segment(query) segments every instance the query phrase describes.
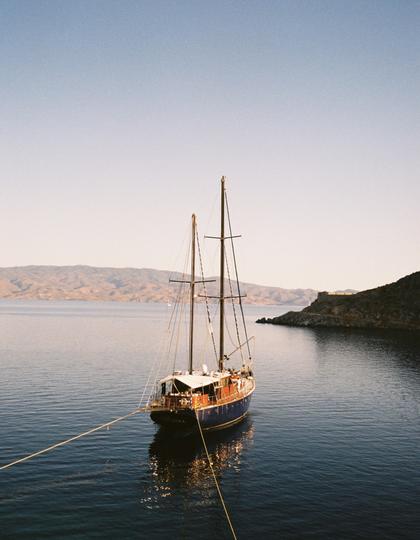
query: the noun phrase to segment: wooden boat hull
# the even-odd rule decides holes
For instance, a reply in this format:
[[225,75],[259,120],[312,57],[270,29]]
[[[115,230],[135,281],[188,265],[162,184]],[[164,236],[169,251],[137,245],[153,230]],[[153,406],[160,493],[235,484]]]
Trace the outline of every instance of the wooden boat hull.
[[252,395],[254,389],[246,395],[239,399],[229,402],[209,406],[197,409],[188,408],[171,410],[159,410],[151,412],[151,419],[156,423],[163,426],[178,429],[186,428],[191,429],[197,427],[197,420],[196,415],[197,413],[202,430],[215,430],[229,427],[242,420],[246,415],[248,411]]

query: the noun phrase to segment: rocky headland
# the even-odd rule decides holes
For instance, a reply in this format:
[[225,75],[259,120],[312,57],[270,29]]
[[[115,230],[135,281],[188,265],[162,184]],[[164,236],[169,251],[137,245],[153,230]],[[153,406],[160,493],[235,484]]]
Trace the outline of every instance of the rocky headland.
[[281,325],[304,327],[336,327],[359,328],[403,329],[420,331],[420,272],[416,272],[393,283],[354,294],[332,294],[325,292],[319,293],[317,299],[309,306],[298,312],[289,312],[278,317],[258,319],[257,323],[267,323]]

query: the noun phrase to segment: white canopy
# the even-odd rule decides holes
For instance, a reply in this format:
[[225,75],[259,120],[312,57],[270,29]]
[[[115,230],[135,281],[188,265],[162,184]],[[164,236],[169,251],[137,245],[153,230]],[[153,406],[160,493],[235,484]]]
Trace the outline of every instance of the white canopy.
[[161,380],[160,383],[164,383],[170,381],[170,380],[179,381],[187,386],[192,389],[201,388],[201,387],[209,385],[218,381],[220,377],[216,377],[208,375],[192,375],[188,374],[186,375],[181,375],[169,376]]

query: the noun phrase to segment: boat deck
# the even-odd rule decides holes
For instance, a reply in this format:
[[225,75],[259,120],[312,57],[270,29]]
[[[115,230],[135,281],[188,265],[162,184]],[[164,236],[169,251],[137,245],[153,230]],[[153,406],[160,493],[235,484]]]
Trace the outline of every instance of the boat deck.
[[197,409],[230,403],[245,397],[255,388],[255,382],[253,378],[243,379],[243,383],[239,390],[237,384],[230,384],[220,389],[220,396],[210,396],[209,394],[198,392],[188,392],[165,395],[157,399],[154,399],[150,404],[149,409],[155,411],[170,411],[184,409]]

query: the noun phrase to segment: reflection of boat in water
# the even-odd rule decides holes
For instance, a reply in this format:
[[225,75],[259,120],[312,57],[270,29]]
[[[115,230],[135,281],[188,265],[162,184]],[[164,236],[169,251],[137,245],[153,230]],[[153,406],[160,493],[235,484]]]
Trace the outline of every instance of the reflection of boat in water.
[[[173,437],[167,430],[160,429],[156,434],[154,439],[149,448],[149,464],[152,476],[156,485],[155,493],[162,493],[166,496],[170,495],[172,489],[179,487],[195,488],[202,489],[204,483],[211,482],[211,471],[201,439],[197,433],[179,439],[174,446]],[[252,442],[254,433],[254,427],[250,418],[246,418],[243,422],[223,431],[216,431],[206,436],[206,442],[212,465],[216,475],[220,475],[225,469],[240,467],[242,454]]]
[[[175,361],[171,372],[163,378],[157,380],[155,392],[149,401],[147,409],[151,412],[151,419],[158,424],[178,430],[196,428],[198,422],[203,430],[215,430],[229,427],[240,421],[246,416],[255,387],[248,336],[243,312],[233,239],[224,176],[221,181],[221,225],[220,236],[214,237],[220,241],[220,288],[218,296],[208,296],[205,285],[208,280],[204,279],[195,215],[192,216],[191,258],[191,274],[188,279],[172,280],[182,284],[188,283],[190,311],[189,316],[189,348],[188,369],[184,371],[175,369]],[[197,295],[205,298],[208,316],[208,329],[212,337],[215,356],[215,369],[208,369],[207,362],[201,365],[201,369],[197,369],[194,351],[194,308],[196,296],[196,285],[204,286],[203,295]],[[225,312],[227,300],[231,301],[236,329],[236,339],[233,352],[225,354],[225,331],[226,321]],[[217,352],[212,327],[212,322],[207,302],[209,298],[217,298],[219,309],[219,347]],[[226,364],[234,353],[240,353],[242,360],[240,369],[227,368]],[[227,241],[230,242],[235,280],[232,284],[227,254]],[[198,247],[202,275],[200,279],[196,279],[196,247]],[[227,296],[225,292],[225,270],[227,271],[226,282],[230,289]],[[240,315],[236,313],[235,300],[238,300]],[[240,320],[243,327],[243,337],[239,326]],[[247,351],[246,356],[243,350],[246,345]],[[225,232],[225,219],[228,225]],[[174,328],[179,324],[175,321]]]

